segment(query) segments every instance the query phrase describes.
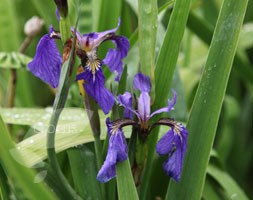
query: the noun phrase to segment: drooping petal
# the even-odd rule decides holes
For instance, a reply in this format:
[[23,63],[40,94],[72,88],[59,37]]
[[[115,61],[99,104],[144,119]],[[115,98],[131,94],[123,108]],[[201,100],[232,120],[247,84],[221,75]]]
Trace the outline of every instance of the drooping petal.
[[150,115],[150,118],[157,114],[164,112],[170,112],[173,108],[174,110],[174,106],[176,103],[177,95],[175,91],[173,89],[173,98],[172,100],[168,100],[168,105],[165,107],[159,109],[154,112]]
[[183,152],[180,150],[176,150],[165,162],[163,165],[163,167],[167,175],[171,177],[176,181],[178,182],[180,180],[181,176],[183,160]]
[[84,86],[86,93],[92,97],[98,103],[105,114],[109,113],[115,101],[114,97],[104,86],[105,82],[105,78],[100,68],[95,74],[95,80],[93,74],[89,71],[87,70],[82,73],[78,74],[76,78],[78,80],[84,80]]
[[156,152],[160,155],[163,155],[168,154],[168,158],[165,162],[163,166],[166,173],[168,175],[174,179],[175,181],[179,181],[180,180],[183,166],[184,157],[186,152],[187,146],[187,137],[188,133],[186,129],[182,124],[174,122],[174,125],[171,130],[170,130],[161,138],[157,144],[156,148]]
[[117,75],[115,79],[117,81],[119,81],[120,78],[122,73],[123,67],[122,59],[126,57],[128,53],[130,46],[129,42],[127,38],[123,36],[115,36],[110,39],[115,43],[116,46],[115,49],[109,49],[109,50],[106,55],[106,56],[103,61],[104,64],[106,64],[112,73],[116,71],[117,73]]
[[172,152],[174,146],[173,144],[175,139],[174,134],[175,133],[171,130],[169,130],[158,142],[156,146],[156,150],[157,154],[162,155],[166,155],[170,153],[171,152]]
[[141,92],[145,92],[149,93],[151,89],[151,82],[149,77],[142,74],[141,73],[137,73],[134,78],[134,89],[140,90]]
[[130,93],[129,92],[125,92],[123,95],[119,95],[118,97],[118,101],[121,107],[122,105],[125,109],[124,110],[124,118],[128,118],[132,119],[133,116],[132,115],[133,112],[136,113],[132,108],[132,97]]
[[110,121],[107,117],[106,123],[108,128],[109,140],[108,150],[106,158],[103,165],[98,173],[97,178],[100,182],[107,182],[116,176],[116,166],[117,162],[121,162],[127,159],[128,156],[127,153],[128,150],[125,137],[121,128],[115,130],[112,126],[113,126]]
[[55,89],[58,85],[60,74],[62,59],[55,42],[54,39],[50,38],[50,35],[53,31],[52,25],[50,28],[50,33],[43,36],[40,40],[38,44],[36,49],[36,53],[34,58],[28,65],[29,70],[36,76],[38,77],[45,82],[50,84]]

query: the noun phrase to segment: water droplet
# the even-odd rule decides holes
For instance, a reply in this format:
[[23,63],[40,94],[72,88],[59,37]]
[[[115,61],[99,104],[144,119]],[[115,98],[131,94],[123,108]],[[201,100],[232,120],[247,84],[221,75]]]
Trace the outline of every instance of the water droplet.
[[152,10],[152,8],[150,4],[144,8],[144,10],[146,14],[150,14]]
[[13,117],[14,119],[18,119],[19,118],[19,114],[15,114]]
[[34,142],[34,140],[32,139],[28,142],[31,144],[35,143]]

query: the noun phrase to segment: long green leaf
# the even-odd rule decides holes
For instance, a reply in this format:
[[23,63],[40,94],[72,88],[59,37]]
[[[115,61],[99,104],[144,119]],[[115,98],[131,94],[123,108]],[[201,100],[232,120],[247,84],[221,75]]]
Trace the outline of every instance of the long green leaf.
[[45,199],[52,200],[56,200],[56,198],[48,188],[42,183],[35,183],[35,173],[30,169],[24,166],[20,165],[20,163],[16,161],[18,160],[22,160],[22,158],[18,151],[16,150],[15,146],[12,142],[6,127],[1,117],[0,115],[0,129],[1,133],[0,148],[0,153],[1,163],[4,167],[8,176],[14,181],[22,189],[24,194],[30,199],[37,199],[38,197],[42,197]]
[[[167,94],[169,93],[172,80],[176,65],[177,60],[185,28],[190,7],[191,0],[176,0],[174,6],[173,10],[168,26],[162,46],[159,54],[155,70],[155,101],[152,110],[155,110],[167,104]],[[152,169],[152,162],[154,154],[155,147],[158,135],[158,129],[155,129],[149,138],[149,157],[147,163],[147,167],[144,172],[140,193],[141,195],[141,199],[147,199],[149,182],[148,180],[150,176]]]
[[138,3],[138,18],[139,41],[140,71],[150,77],[153,77],[155,61],[155,46],[156,42],[157,20],[158,9],[157,6],[157,1],[155,0],[139,0]]
[[238,200],[247,200],[249,199],[244,192],[231,177],[230,175],[225,172],[212,165],[209,165],[207,168],[207,173],[211,176],[220,184],[227,194],[229,198],[229,199]]
[[[31,126],[31,131],[39,132],[39,133],[24,140],[17,144],[17,148],[22,156],[24,160],[21,164],[30,167],[42,161],[47,157],[46,150],[46,131],[48,127],[48,123],[52,112],[52,108],[40,109],[19,108],[15,108],[9,109],[4,108],[0,109],[0,113],[3,117],[5,123],[11,124],[22,125],[26,125]],[[60,152],[72,147],[78,146],[78,145],[94,141],[94,139],[87,115],[83,109],[73,108],[65,108],[62,113],[56,130],[56,152]],[[100,116],[101,130],[101,139],[105,139],[107,134],[107,128],[104,122],[107,116],[104,116],[101,112]],[[125,128],[124,132],[126,137],[129,138],[131,133],[130,128]]]
[[205,178],[205,174],[216,130],[222,104],[230,72],[238,41],[241,26],[242,26],[248,0],[237,1],[235,0],[224,0],[219,16],[210,48],[208,57],[199,87],[195,97],[187,127],[189,133],[188,148],[186,156],[181,180],[179,183],[171,182],[166,199],[175,199],[182,200],[186,198],[189,199],[200,199],[202,192]]
[[102,199],[99,186],[99,182],[96,179],[97,172],[96,165],[95,154],[88,149],[88,148],[83,145],[83,146],[78,147],[69,149],[67,152],[70,163],[73,179],[76,190],[80,195],[83,199]]
[[128,159],[125,161],[117,164],[117,174],[116,179],[117,177],[117,183],[119,200],[137,200],[139,199],[138,196],[136,189],[131,171],[129,160]]

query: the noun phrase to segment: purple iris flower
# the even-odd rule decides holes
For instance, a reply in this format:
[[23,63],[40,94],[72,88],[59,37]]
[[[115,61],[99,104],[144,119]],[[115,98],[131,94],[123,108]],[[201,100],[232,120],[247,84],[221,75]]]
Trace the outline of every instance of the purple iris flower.
[[36,49],[36,53],[34,58],[28,65],[29,70],[36,76],[38,77],[45,82],[49,84],[54,88],[58,86],[60,75],[61,66],[62,62],[62,58],[57,47],[56,42],[51,38],[56,38],[57,34],[54,30],[52,26],[50,26],[50,28],[49,33],[44,35],[40,40],[38,44]]
[[[102,32],[95,32],[83,35],[81,34],[73,28],[71,30],[73,34],[76,34],[77,40],[76,54],[80,59],[84,72],[77,75],[76,80],[84,80],[84,88],[88,95],[89,95],[98,103],[106,115],[111,109],[115,101],[113,95],[105,87],[105,78],[102,69],[102,64],[107,65],[109,69],[112,73],[117,72],[116,81],[119,81],[123,70],[123,66],[122,59],[126,57],[130,46],[128,39],[125,37],[116,35],[116,31],[120,25],[120,19],[118,25],[116,28]],[[60,34],[54,31],[51,25],[49,34],[44,35],[37,46],[35,58],[28,65],[28,67],[33,74],[41,79],[55,88],[58,86],[62,59],[56,45],[54,39],[60,39]],[[115,45],[115,49],[109,49],[104,59],[100,60],[97,56],[97,50],[103,41],[111,40]]]
[[[154,115],[165,112],[170,112],[176,103],[176,92],[173,91],[174,96],[172,100],[168,100],[167,106],[159,109],[152,113],[150,111],[150,98],[149,93],[151,89],[151,83],[149,77],[139,73],[134,77],[134,89],[141,91],[138,100],[138,109],[134,110],[132,107],[132,97],[130,93],[126,92],[122,95],[117,96],[119,104],[125,108],[124,117],[126,118],[113,121],[114,122],[107,121],[109,136],[109,144],[107,157],[103,165],[98,174],[97,179],[102,182],[106,182],[116,176],[115,169],[116,163],[127,159],[127,156],[119,156],[122,151],[127,149],[126,144],[116,139],[111,140],[117,135],[125,141],[122,129],[125,126],[132,125],[139,129],[140,137],[146,137],[156,125],[165,125],[171,128],[157,143],[156,150],[159,155],[167,155],[169,156],[163,167],[167,174],[177,181],[180,180],[185,152],[187,147],[187,137],[188,133],[185,127],[181,124],[169,118],[162,118],[150,125],[150,120]],[[132,114],[136,114],[137,120],[132,120]],[[116,160],[114,157],[121,158]]]

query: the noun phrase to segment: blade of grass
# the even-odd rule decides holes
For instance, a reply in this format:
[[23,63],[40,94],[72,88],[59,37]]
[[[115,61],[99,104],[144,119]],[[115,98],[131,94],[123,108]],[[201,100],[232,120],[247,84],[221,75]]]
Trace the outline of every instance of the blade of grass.
[[[11,140],[11,139],[7,130],[6,126],[5,126],[1,116],[0,117],[0,129],[1,133],[0,148],[0,153],[1,163],[4,167],[8,176],[9,177],[19,185],[19,186],[23,191],[29,199],[37,199],[38,197],[42,197],[49,200],[56,200],[56,198],[52,192],[42,183],[35,183],[34,180],[35,175],[33,171],[32,170],[21,165],[16,161],[18,160],[22,160],[22,159],[19,153],[15,148],[15,146]],[[10,153],[14,151],[15,149],[15,157],[14,159],[13,154]]]
[[172,182],[170,183],[166,199],[175,199],[182,200],[186,198],[189,199],[200,199],[204,184],[206,168],[209,160],[209,156],[215,135],[216,130],[222,104],[232,64],[239,38],[240,28],[242,25],[248,0],[237,1],[235,0],[224,0],[219,16],[212,41],[204,71],[196,94],[187,126],[189,134],[188,147],[181,180],[179,183]]
[[[170,87],[176,66],[177,59],[178,57],[181,44],[190,7],[191,0],[176,0],[174,6],[172,13],[161,49],[158,58],[155,70],[155,101],[152,110],[162,107],[167,104],[167,98],[164,98],[165,94],[168,94],[170,90]],[[142,184],[140,190],[141,199],[147,199],[148,190],[149,184],[149,180],[152,170],[152,159],[153,161],[155,147],[158,135],[158,130],[160,129],[155,129],[149,137],[149,149],[148,158],[145,170],[144,169]]]

